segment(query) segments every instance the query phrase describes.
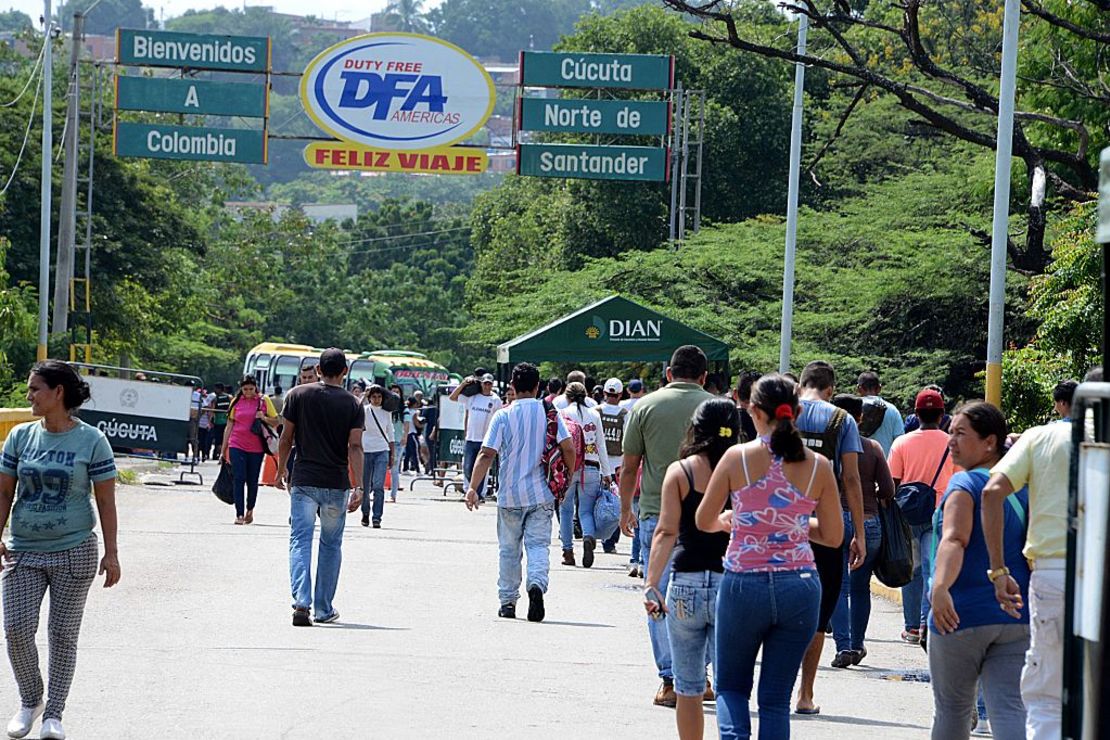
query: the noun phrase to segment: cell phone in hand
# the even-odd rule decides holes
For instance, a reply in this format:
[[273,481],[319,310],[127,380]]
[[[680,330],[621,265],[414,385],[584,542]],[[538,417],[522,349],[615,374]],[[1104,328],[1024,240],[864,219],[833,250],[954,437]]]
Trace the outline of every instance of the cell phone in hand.
[[657,605],[657,609],[648,615],[655,621],[661,621],[665,618],[664,604],[660,597],[657,589],[652,588],[645,592],[645,597]]

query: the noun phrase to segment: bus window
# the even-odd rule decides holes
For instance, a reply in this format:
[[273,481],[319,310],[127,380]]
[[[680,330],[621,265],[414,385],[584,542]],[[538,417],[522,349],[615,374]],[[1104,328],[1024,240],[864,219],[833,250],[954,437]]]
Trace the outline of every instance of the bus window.
[[283,391],[287,391],[296,385],[301,365],[301,358],[287,355],[277,356],[276,360],[273,364],[273,370],[271,374],[272,384],[281,386]]
[[375,382],[375,377],[374,373],[375,365],[374,361],[370,360],[362,359],[351,361],[348,379],[348,386],[359,380],[364,380],[369,384]]
[[255,358],[254,367],[250,374],[254,375],[258,383],[260,391],[265,389],[267,385],[268,370],[270,365],[271,356],[268,354],[260,354]]

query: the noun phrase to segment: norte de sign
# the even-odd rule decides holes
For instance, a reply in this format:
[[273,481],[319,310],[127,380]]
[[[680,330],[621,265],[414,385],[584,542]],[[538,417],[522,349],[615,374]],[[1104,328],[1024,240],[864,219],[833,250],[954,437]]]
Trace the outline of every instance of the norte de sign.
[[524,86],[547,87],[615,88],[647,90],[665,90],[673,87],[674,75],[674,60],[672,56],[653,55],[547,52],[523,51],[521,55],[520,83]]
[[663,135],[667,133],[669,121],[669,104],[661,101],[603,100],[572,99],[520,98],[520,129],[532,131],[641,135]]

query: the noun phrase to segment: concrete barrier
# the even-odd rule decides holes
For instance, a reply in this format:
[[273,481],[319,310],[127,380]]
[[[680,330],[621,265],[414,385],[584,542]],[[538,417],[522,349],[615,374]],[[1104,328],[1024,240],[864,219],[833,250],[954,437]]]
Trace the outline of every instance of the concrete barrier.
[[879,582],[877,578],[872,577],[870,586],[872,594],[878,596],[898,605],[902,605],[901,589],[891,588]]
[[0,443],[4,440],[10,431],[17,425],[35,419],[29,408],[23,409],[0,408]]

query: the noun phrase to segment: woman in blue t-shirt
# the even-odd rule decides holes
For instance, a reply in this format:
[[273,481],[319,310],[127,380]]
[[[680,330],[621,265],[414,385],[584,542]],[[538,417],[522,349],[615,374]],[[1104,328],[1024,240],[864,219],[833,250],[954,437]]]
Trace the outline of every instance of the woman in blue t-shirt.
[[1003,534],[1006,566],[1021,588],[1021,607],[1016,617],[999,608],[991,580],[1006,574],[1004,569],[992,573],[981,523],[981,493],[989,477],[989,470],[1003,454],[1008,429],[1000,409],[986,402],[973,402],[958,409],[951,422],[949,447],[954,463],[965,470],[954,475],[935,513],[933,523],[935,553],[931,589],[929,660],[935,708],[932,740],[958,740],[968,737],[976,710],[976,682],[981,682],[993,736],[1002,740],[1025,737],[1025,711],[1020,692],[1020,678],[1029,641],[1029,617],[1026,605],[1030,572],[1022,553],[1025,540],[1029,496],[1024,488],[1007,499]]
[[[28,383],[28,397],[33,413],[43,419],[19,425],[5,439],[0,457],[0,531],[10,519],[10,540],[0,544],[4,622],[8,654],[21,698],[21,707],[7,725],[8,737],[25,738],[39,715],[43,717],[40,738],[64,739],[61,718],[74,674],[78,636],[88,592],[98,569],[98,545],[89,489],[95,495],[106,551],[99,564],[105,587],[115,586],[121,576],[117,553],[114,456],[104,433],[74,417],[74,413],[89,397],[89,387],[68,364],[50,360],[33,367]],[[44,689],[35,640],[40,610],[47,589],[50,593],[48,634],[49,654],[49,700],[43,704]]]

